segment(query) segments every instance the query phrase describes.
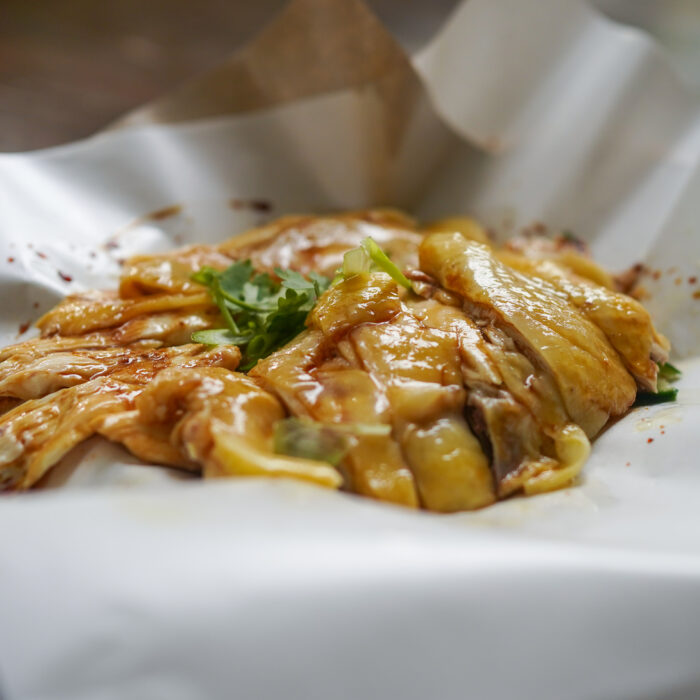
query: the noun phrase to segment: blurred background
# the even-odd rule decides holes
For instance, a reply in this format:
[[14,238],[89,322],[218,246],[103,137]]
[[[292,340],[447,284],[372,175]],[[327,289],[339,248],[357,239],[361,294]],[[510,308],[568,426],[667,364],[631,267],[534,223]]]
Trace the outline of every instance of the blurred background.
[[[112,3],[101,0],[0,0],[0,151],[20,151],[52,146],[88,136],[128,111],[217,64],[254,33],[285,4],[285,0],[121,0]],[[700,0],[589,0],[611,18],[645,28],[663,44],[684,81],[700,89]],[[459,0],[366,0],[408,52],[418,50],[446,18]]]

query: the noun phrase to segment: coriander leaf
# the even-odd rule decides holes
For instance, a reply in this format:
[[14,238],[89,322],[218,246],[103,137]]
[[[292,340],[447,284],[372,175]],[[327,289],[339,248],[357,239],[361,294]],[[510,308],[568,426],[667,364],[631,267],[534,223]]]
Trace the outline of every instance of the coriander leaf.
[[289,289],[300,290],[313,290],[314,286],[313,281],[308,280],[305,278],[298,272],[291,270],[283,270],[276,267],[275,272],[282,281],[282,286]]
[[254,276],[251,281],[251,284],[258,288],[261,297],[270,296],[279,291],[279,284],[276,283],[268,273],[259,273]]
[[246,282],[243,286],[242,293],[243,300],[248,304],[253,305],[259,301],[260,292],[260,288],[250,282]]
[[255,273],[250,260],[235,262],[223,272],[206,266],[192,276],[193,280],[207,287],[225,322],[226,328],[198,332],[192,336],[194,341],[209,344],[235,344],[242,349],[241,370],[250,369],[259,360],[288,342],[304,329],[307,316],[321,293],[328,287],[329,281],[321,275],[313,275],[307,279],[296,271],[277,269],[280,283],[267,273]]
[[222,289],[219,284],[219,290],[222,297],[225,301],[228,307],[235,311],[239,308],[255,312],[265,311],[269,311],[270,308],[261,303],[253,302],[255,303],[250,303],[241,298],[231,294]]
[[326,277],[312,270],[309,274],[309,278],[314,284],[314,290],[317,297],[319,297],[323,292],[327,290],[330,285],[330,280]]
[[214,279],[218,277],[219,271],[215,269],[208,266],[203,266],[198,272],[194,273],[191,277],[192,280],[200,284],[207,285],[207,286],[211,285]]
[[244,284],[250,280],[253,270],[250,260],[236,262],[223,271],[218,276],[222,291],[231,296],[236,297],[242,297]]

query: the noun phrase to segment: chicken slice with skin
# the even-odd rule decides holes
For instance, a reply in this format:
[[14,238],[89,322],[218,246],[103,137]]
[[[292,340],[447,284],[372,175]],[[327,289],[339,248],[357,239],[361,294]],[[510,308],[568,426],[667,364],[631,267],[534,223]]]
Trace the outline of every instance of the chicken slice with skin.
[[[127,367],[107,377],[99,377],[78,385],[62,389],[39,399],[29,400],[0,417],[0,488],[27,489],[35,483],[72,448],[95,433],[101,432],[115,416],[133,410],[135,400],[144,387],[168,365],[162,357],[132,368]],[[181,368],[190,370],[204,366],[217,366],[235,370],[240,360],[240,351],[236,347],[226,346],[210,349],[200,346],[192,346],[198,348],[188,357],[179,357]],[[176,466],[190,466],[185,460]]]
[[[459,308],[430,300],[408,302],[409,309],[425,324],[454,334],[459,348],[463,381],[468,391],[467,410],[473,430],[488,442],[491,455],[491,464],[500,497],[521,489],[526,491],[551,489],[567,483],[577,475],[583,464],[583,455],[588,455],[589,443],[583,431],[570,423],[557,388],[547,372],[537,368],[518,350],[510,338],[490,324],[478,326]],[[572,441],[578,441],[579,449],[575,452],[576,458],[572,461],[573,450],[569,446]]]
[[640,303],[631,297],[582,278],[551,260],[535,260],[511,253],[500,253],[499,258],[509,266],[524,273],[544,279],[565,295],[567,299],[600,328],[622,359],[626,367],[643,390],[656,392],[658,363],[668,360],[668,341],[656,332],[649,314]]
[[284,409],[277,399],[243,374],[218,368],[199,368],[192,370],[173,368],[160,373],[136,400],[134,410],[116,417],[101,434],[123,444],[134,454],[147,461],[184,464],[196,469],[202,469],[205,477],[248,476],[267,476],[296,478],[332,488],[338,488],[342,481],[339,473],[328,464],[273,454],[273,434],[276,423],[285,417]]
[[[369,425],[376,426],[385,425],[390,428],[390,407],[383,392],[368,373],[350,366],[340,358],[333,358],[320,366],[313,374],[323,390],[313,408],[312,417],[323,424]],[[414,477],[399,447],[390,434],[364,434],[360,431],[350,438],[348,452],[344,460],[352,490],[386,501],[416,508],[419,504]]]
[[417,266],[417,249],[422,236],[416,232],[414,223],[404,215],[390,210],[375,210],[325,216],[290,216],[279,219],[266,226],[235,237],[219,246],[219,250],[226,255],[236,259],[250,259],[257,270],[273,272],[276,267],[295,270],[307,274],[312,271],[331,277],[342,263],[344,253],[358,246],[365,237],[370,236],[380,245],[401,269]]
[[[602,330],[642,389],[655,392],[658,364],[668,360],[669,342],[655,331],[648,312],[634,299],[616,291],[612,277],[591,259],[586,246],[582,242],[562,236],[552,239],[541,236],[528,236],[508,240],[503,247],[494,249],[494,254],[500,261],[521,272],[546,280],[560,291],[595,324]],[[457,232],[471,240],[491,244],[483,229],[474,221],[467,219],[446,219],[424,228],[428,232]]]
[[[386,275],[377,275],[370,284],[356,277],[331,288],[322,297],[324,304],[318,303],[310,315],[309,323],[313,326],[283,348],[257,364],[250,374],[281,399],[293,415],[309,417],[324,424],[343,423],[388,424],[386,398],[370,377],[337,358],[334,346],[336,340],[356,324],[381,322],[393,318],[401,309],[395,283]],[[376,498],[415,507],[418,502],[413,477],[396,444],[389,435],[361,435],[354,438],[344,462],[350,487],[356,492]],[[342,313],[335,314],[333,309],[342,309]]]
[[[84,352],[101,350],[117,352],[120,347],[127,346],[132,350],[189,344],[193,332],[219,326],[221,322],[218,312],[214,309],[181,313],[175,312],[137,317],[115,328],[76,336],[51,336],[35,338],[4,348],[0,352],[0,373],[2,369],[2,363],[12,362],[19,369],[50,355],[60,353]],[[6,375],[10,370],[10,365],[6,365]]]
[[[263,361],[251,372],[282,397],[292,395],[289,405],[296,414],[301,404],[309,416],[323,423],[360,421],[392,425],[394,439],[385,438],[383,457],[392,457],[385,475],[367,474],[378,464],[370,448],[366,459],[346,460],[356,490],[378,498],[397,501],[396,494],[404,494],[408,475],[412,473],[420,503],[433,510],[448,511],[478,507],[494,500],[487,460],[461,414],[465,398],[460,378],[455,339],[423,327],[402,308],[395,284],[387,274],[353,276],[325,292],[308,319],[312,327],[297,346],[295,342]],[[342,360],[333,355],[334,344]]]
[[158,341],[167,346],[181,345],[191,342],[192,333],[202,330],[221,327],[223,322],[217,308],[212,306],[206,307],[155,313],[136,317],[108,331],[114,343],[119,344],[126,344],[144,340],[151,340]]
[[[293,415],[307,417],[326,425],[338,423],[388,424],[387,403],[384,395],[366,373],[350,367],[347,363],[334,356],[333,344],[326,339],[320,331],[313,329],[303,333],[286,346],[258,363],[249,373],[284,403]],[[413,507],[419,505],[413,477],[398,447],[390,435],[359,435],[351,439],[347,455],[342,464],[347,475],[347,486],[355,492],[382,500]]]
[[[68,387],[83,383],[99,376],[108,376],[116,373],[135,382],[143,371],[149,378],[162,368],[186,363],[199,357],[205,349],[204,345],[190,344],[173,347],[155,348],[146,343],[137,343],[132,345],[101,348],[77,349],[32,356],[31,345],[28,353],[17,353],[0,363],[0,397],[18,398],[23,400],[34,399]],[[238,349],[225,350],[238,357]]]
[[65,389],[45,397],[22,404],[0,417],[0,490],[7,489],[23,490],[31,487],[55,464],[75,446],[98,431],[100,424],[113,413],[125,410],[132,405],[135,397],[139,390],[137,386],[109,378],[99,378],[78,386]]
[[536,363],[546,368],[558,386],[565,407],[573,422],[579,425],[589,437],[594,436],[610,418],[620,415],[630,407],[636,396],[636,384],[600,329],[563,298],[558,290],[544,280],[527,277],[498,261],[487,246],[466,240],[460,234],[430,234],[423,242],[420,249],[421,269],[434,277],[445,287],[463,297],[465,309],[472,317],[490,322],[513,339],[520,350]]
[[201,292],[192,294],[155,294],[129,299],[120,299],[114,293],[101,291],[88,292],[68,297],[39,319],[36,324],[44,337],[56,334],[67,336],[80,335],[106,329],[114,328],[143,316],[162,313],[185,313],[199,312],[213,307],[213,303],[207,291],[203,287]]
[[14,355],[23,355],[28,359],[34,359],[49,353],[82,349],[103,348],[140,343],[154,347],[179,345],[190,343],[193,332],[222,326],[222,322],[218,309],[212,307],[208,308],[158,313],[142,316],[138,316],[115,327],[79,335],[48,335],[38,338],[33,338],[0,350],[0,363]]
[[[40,358],[48,354],[58,352],[68,352],[81,349],[96,349],[110,347],[117,345],[109,333],[97,333],[83,336],[72,336],[68,337],[54,336],[43,338],[34,338],[3,348],[0,352],[0,363],[14,357],[21,357],[26,363]],[[153,347],[159,347],[159,342],[147,343]]]
[[412,221],[399,213],[387,209],[325,216],[290,216],[281,218],[270,224],[235,237],[218,246],[208,245],[189,246],[166,254],[137,256],[128,260],[120,277],[120,297],[131,298],[152,294],[198,294],[203,288],[191,279],[192,274],[204,266],[223,270],[235,260],[250,258],[258,271],[274,272],[275,268],[292,269],[306,274],[315,271],[332,277],[342,261],[343,253],[359,244],[367,236],[373,236],[401,267],[415,266],[417,262],[417,246],[421,239]]
[[[542,236],[524,236],[508,240],[503,247],[494,249],[494,255],[501,261],[518,271],[544,279],[552,284],[604,332],[610,343],[617,351],[641,388],[648,391],[656,391],[657,364],[668,360],[669,342],[656,332],[647,311],[634,298],[616,291],[612,276],[590,258],[587,247],[583,242],[562,235],[553,239]],[[492,245],[483,228],[473,220],[463,218],[442,220],[423,228],[429,232],[457,232],[468,239]]]
[[171,252],[158,255],[145,255],[133,257],[126,261],[120,279],[119,293],[121,298],[133,298],[154,293],[183,294],[194,294],[202,292],[202,286],[191,279],[192,275],[205,266],[223,270],[230,265],[233,260],[217,250],[216,246],[198,245],[181,248]]
[[445,512],[479,508],[494,501],[493,481],[487,458],[462,415],[467,396],[463,387],[456,339],[440,330],[428,328],[406,310],[397,316],[389,322],[359,325],[349,333],[346,341],[339,345],[340,352],[367,372],[383,388],[389,404],[395,436],[413,473],[421,502],[428,509]]
[[616,286],[612,276],[591,258],[587,245],[578,239],[562,236],[551,238],[540,236],[522,236],[507,240],[498,253],[509,254],[516,254],[532,261],[552,261],[569,272],[611,290],[615,290]]
[[310,314],[307,322],[310,327],[281,349],[262,360],[251,370],[250,375],[261,381],[266,388],[277,393],[293,415],[309,415],[322,388],[311,373],[334,355],[334,342],[355,325],[369,322],[374,323],[393,319],[401,310],[401,304],[394,281],[387,275],[380,274],[368,280],[358,276],[332,287],[325,292]]

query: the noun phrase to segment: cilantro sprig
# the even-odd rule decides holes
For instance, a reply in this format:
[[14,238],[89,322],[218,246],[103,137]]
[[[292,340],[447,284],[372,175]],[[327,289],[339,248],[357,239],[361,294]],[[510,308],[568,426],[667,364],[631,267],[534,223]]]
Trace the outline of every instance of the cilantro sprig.
[[224,320],[225,327],[195,332],[192,336],[192,341],[209,345],[232,344],[241,347],[242,356],[241,370],[246,371],[254,366],[257,362],[285,344],[303,330],[307,316],[318,298],[329,285],[328,279],[314,272],[309,273],[308,279],[296,271],[274,269],[279,282],[267,273],[255,273],[250,260],[236,262],[223,271],[205,266],[192,276],[192,280],[207,287]]
[[[313,271],[306,277],[295,271],[276,268],[274,277],[266,273],[257,273],[249,260],[235,262],[224,271],[206,266],[191,276],[192,280],[207,287],[224,320],[225,327],[194,332],[192,341],[210,345],[232,344],[240,347],[243,355],[240,370],[250,370],[256,363],[287,343],[304,329],[307,317],[319,297],[330,285],[329,279]],[[336,276],[337,281],[358,274],[378,270],[388,273],[396,282],[410,290],[411,283],[374,240],[367,236],[358,248],[348,251]]]

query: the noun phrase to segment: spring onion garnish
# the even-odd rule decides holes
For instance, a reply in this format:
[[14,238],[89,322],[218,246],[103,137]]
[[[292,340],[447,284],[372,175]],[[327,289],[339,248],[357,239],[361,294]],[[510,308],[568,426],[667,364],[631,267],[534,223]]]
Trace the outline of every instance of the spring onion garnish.
[[663,380],[667,382],[671,382],[676,380],[681,377],[681,371],[670,363],[666,362],[666,363],[659,365],[659,370],[658,375],[659,379]]
[[255,273],[249,260],[234,262],[230,267],[222,271],[205,266],[192,276],[193,280],[207,287],[224,320],[227,327],[195,332],[192,336],[192,341],[209,345],[230,344],[240,346],[243,356],[240,370],[246,371],[254,366],[258,360],[265,357],[288,342],[304,329],[306,318],[319,297],[329,284],[328,279],[312,271],[307,278],[292,270],[275,269],[279,282],[269,275]]
[[344,255],[342,267],[342,275],[344,279],[360,274],[369,273],[371,266],[371,260],[369,256],[361,246],[347,251]]
[[681,372],[674,366],[667,362],[659,365],[657,377],[657,392],[639,392],[634,405],[639,406],[650,405],[673,401],[677,400],[678,390],[670,384],[680,378]]
[[345,423],[320,423],[307,418],[292,417],[280,420],[275,424],[274,441],[274,451],[279,454],[326,462],[337,466],[346,454],[356,437],[371,435],[390,435],[391,427],[385,424]]
[[369,272],[375,270],[382,271],[388,274],[399,284],[410,290],[412,289],[411,283],[397,266],[371,237],[366,237],[362,241],[360,246],[345,253],[340,274],[346,279],[355,275]]

